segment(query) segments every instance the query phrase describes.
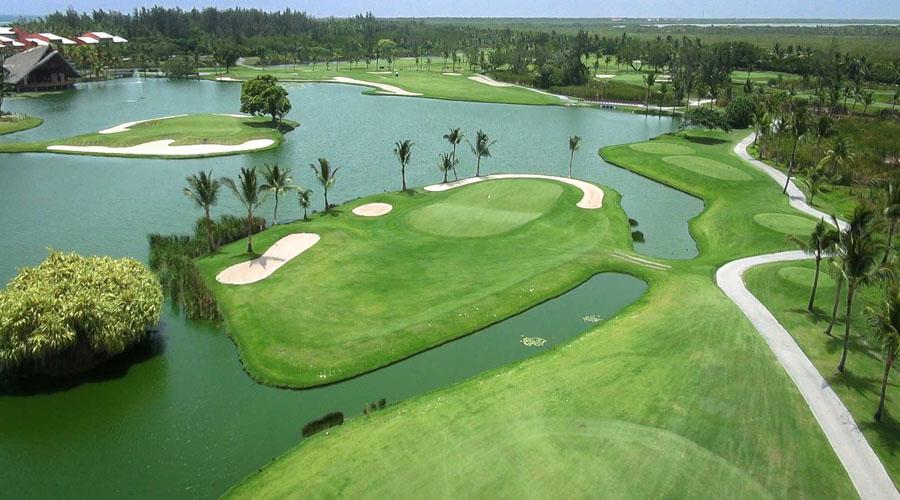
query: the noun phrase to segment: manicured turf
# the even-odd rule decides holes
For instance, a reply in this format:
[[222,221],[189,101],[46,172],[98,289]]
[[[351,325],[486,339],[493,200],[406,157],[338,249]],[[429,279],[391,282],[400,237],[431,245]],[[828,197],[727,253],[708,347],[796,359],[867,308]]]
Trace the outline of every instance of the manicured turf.
[[749,175],[740,170],[721,162],[700,157],[694,156],[670,156],[663,159],[666,163],[679,167],[684,168],[696,173],[717,179],[728,181],[747,181],[753,179]]
[[[651,283],[647,295],[614,318],[598,326],[571,343],[522,362],[486,373],[460,384],[404,402],[309,439],[229,492],[235,497],[278,498],[289,495],[430,497],[435,496],[581,497],[609,494],[625,497],[854,497],[856,492],[799,393],[755,329],[713,282],[714,270],[723,263],[741,257],[790,248],[783,235],[754,223],[753,214],[791,209],[773,181],[743,163],[730,151],[741,133],[693,133],[688,137],[665,136],[657,142],[696,150],[697,155],[744,170],[755,182],[728,183],[662,164],[659,156],[639,152],[626,145],[606,148],[602,154],[608,161],[704,197],[706,210],[689,224],[702,255],[690,261],[669,261],[672,270],[660,271],[608,258],[599,250],[584,261],[591,271],[618,270],[639,276]],[[506,256],[515,260],[522,247]],[[578,237],[571,229],[565,238]]]
[[645,143],[639,143],[630,145],[629,148],[639,152],[660,155],[692,155],[695,151],[692,147],[668,142],[647,142]]
[[[851,346],[845,374],[839,374],[836,369],[842,351],[843,320],[835,326],[835,337],[822,335],[829,321],[835,292],[833,281],[826,276],[820,276],[815,312],[811,314],[805,311],[811,287],[814,265],[810,262],[803,263],[771,264],[748,271],[745,278],[749,288],[791,334],[848,408],[856,421],[896,484],[900,487],[900,393],[896,390],[900,384],[900,373],[894,370],[890,379],[886,402],[887,420],[881,424],[874,422],[873,416],[877,406],[883,367],[881,355],[868,343],[863,307],[865,303],[873,303],[880,298],[875,290],[864,290],[857,298],[851,332]],[[806,271],[805,280],[798,280],[798,269]]]
[[[230,73],[223,75],[210,75],[210,79],[224,76],[240,80],[246,80],[262,74],[273,74],[282,81],[326,81],[338,76],[395,86],[410,92],[421,93],[424,97],[453,100],[498,103],[543,105],[559,105],[565,102],[558,98],[515,86],[503,87],[496,87],[470,80],[467,76],[478,74],[459,67],[455,71],[463,76],[442,75],[440,62],[433,63],[431,71],[423,70],[417,71],[413,59],[398,59],[394,66],[400,75],[396,77],[391,74],[376,74],[387,70],[376,70],[374,64],[367,71],[364,64],[358,64],[352,70],[347,63],[342,63],[336,71],[333,66],[327,71],[324,64],[317,64],[314,69],[308,65],[252,69],[242,66],[231,68]],[[380,64],[385,67],[383,59]]]
[[[236,117],[212,114],[201,114],[155,120],[137,124],[122,132],[107,134],[95,133],[34,143],[10,143],[0,144],[0,153],[39,152],[48,152],[68,154],[89,154],[99,156],[116,156],[115,154],[95,153],[69,153],[61,151],[47,151],[47,147],[52,145],[126,147],[162,140],[174,140],[172,146],[208,144],[234,145],[257,139],[270,139],[276,142],[271,147],[277,147],[283,140],[283,133],[293,129],[297,124],[293,122],[284,121],[281,130],[274,129],[269,118],[261,117]],[[216,156],[220,154],[198,155],[198,157]],[[127,157],[141,157],[141,155],[130,155]]]
[[812,232],[816,222],[805,217],[781,213],[762,213],[754,215],[754,220],[761,225],[775,231],[790,235],[797,235],[804,236]]
[[452,191],[440,202],[430,204],[414,210],[408,216],[407,223],[417,230],[440,236],[459,237],[485,237],[509,232],[538,218],[551,208],[563,193],[562,185],[554,182],[516,182],[506,183],[516,188],[498,190],[497,185],[491,185],[495,180]]
[[[806,267],[785,265],[778,268],[778,276],[787,281],[801,286],[805,286],[809,285],[813,282],[815,274],[814,268],[810,267]],[[834,281],[832,277],[825,272],[820,272],[819,277],[819,285],[822,287],[834,287]]]
[[[567,290],[592,275],[590,263],[612,249],[627,249],[630,239],[626,219],[613,192],[599,210],[587,210],[575,207],[583,192],[573,187],[550,180],[492,180],[440,193],[419,191],[372,196],[305,222],[273,227],[254,239],[260,253],[284,235],[303,231],[322,235],[316,245],[258,284],[228,287],[215,282],[214,276],[227,266],[247,259],[244,240],[228,246],[213,256],[199,261],[222,310],[230,333],[235,339],[250,375],[262,383],[298,388],[334,382],[371,370],[474,331]],[[395,207],[388,215],[367,219],[351,215],[352,207],[369,202],[387,202]]]
[[0,119],[0,135],[4,135],[26,130],[40,126],[43,122],[42,118],[32,117],[27,117],[15,119],[5,117]]

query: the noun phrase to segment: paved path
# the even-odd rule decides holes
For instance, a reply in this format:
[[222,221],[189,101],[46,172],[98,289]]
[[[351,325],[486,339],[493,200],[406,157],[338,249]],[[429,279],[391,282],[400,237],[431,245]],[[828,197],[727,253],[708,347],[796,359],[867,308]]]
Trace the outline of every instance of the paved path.
[[[797,386],[849,476],[861,498],[866,499],[900,499],[900,495],[880,460],[872,449],[845,406],[791,336],[764,305],[746,289],[742,277],[745,271],[755,266],[768,263],[796,261],[811,258],[802,251],[789,251],[745,258],[730,262],[718,269],[716,273],[716,283],[725,293],[744,313],[767,343],[779,362]],[[783,187],[786,177],[783,173],[750,157],[745,148],[754,140],[752,135],[735,146],[735,153],[755,167],[764,171]],[[816,217],[823,217],[825,214],[808,205],[802,192],[792,182],[788,187],[791,206]],[[846,226],[845,221],[838,221],[842,228]]]

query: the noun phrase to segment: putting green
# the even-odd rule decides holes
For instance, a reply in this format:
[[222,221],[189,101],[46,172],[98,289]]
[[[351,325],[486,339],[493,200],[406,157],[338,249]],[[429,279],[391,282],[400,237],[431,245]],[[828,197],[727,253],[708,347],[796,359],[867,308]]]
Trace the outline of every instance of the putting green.
[[492,181],[476,184],[448,192],[440,201],[412,211],[406,220],[407,224],[419,231],[435,235],[451,237],[483,237],[502,234],[516,229],[536,219],[548,211],[558,201],[564,190],[559,183],[539,181],[506,180],[502,182]]
[[[779,268],[778,273],[779,277],[788,282],[805,287],[810,287],[814,280],[815,270],[808,268],[793,266]],[[823,271],[819,275],[819,287],[825,288],[834,286],[833,278]]]
[[647,142],[629,145],[629,147],[634,150],[639,152],[664,155],[687,155],[694,154],[695,150],[688,146],[663,142]]
[[770,229],[784,234],[799,235],[805,235],[811,233],[815,227],[816,221],[798,216],[780,213],[761,213],[754,215],[753,219],[759,224]]
[[733,181],[748,181],[752,179],[750,175],[739,169],[715,160],[694,156],[668,156],[663,159],[664,162],[690,171],[695,173],[720,180]]

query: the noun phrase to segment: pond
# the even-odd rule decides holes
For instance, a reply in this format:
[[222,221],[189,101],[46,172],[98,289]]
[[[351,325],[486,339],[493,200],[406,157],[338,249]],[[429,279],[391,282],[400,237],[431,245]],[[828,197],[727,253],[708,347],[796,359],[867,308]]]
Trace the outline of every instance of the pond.
[[[384,397],[391,403],[431,391],[552,348],[590,328],[594,320],[608,318],[638,298],[647,289],[644,283],[627,275],[601,273],[564,295],[486,329],[381,370],[339,384],[300,392],[259,386],[243,372],[232,342],[214,326],[188,321],[166,308],[160,331],[147,345],[90,376],[61,386],[36,386],[0,394],[0,482],[11,497],[58,497],[61,491],[87,496],[212,497],[299,442],[302,424],[327,412],[341,410],[349,416],[358,416],[365,404]],[[361,88],[338,85],[290,86],[294,109],[288,117],[302,123],[280,150],[217,159],[168,161],[29,154],[0,156],[0,224],[6,235],[0,242],[0,282],[7,282],[20,266],[38,264],[46,255],[46,248],[147,259],[146,233],[188,231],[198,214],[181,193],[185,175],[209,168],[217,175],[235,175],[240,167],[274,162],[295,168],[295,181],[315,189],[309,164],[321,155],[343,168],[332,195],[337,202],[399,187],[399,170],[392,152],[393,141],[410,138],[417,143],[407,180],[415,186],[438,182],[437,154],[447,149],[441,137],[449,127],[463,127],[470,136],[480,127],[498,140],[483,168],[491,172],[530,172],[563,175],[568,169],[567,138],[575,133],[585,138],[574,167],[576,176],[618,189],[629,216],[637,219],[648,241],[637,249],[654,257],[691,258],[697,250],[687,231],[687,220],[703,209],[701,201],[604,163],[595,152],[600,146],[646,139],[673,128],[671,120],[580,108],[512,106],[361,95]],[[94,131],[124,122],[182,113],[236,111],[240,86],[213,82],[121,81],[84,85],[72,93],[9,101],[7,108],[45,118],[43,127],[0,139],[4,141],[43,139]],[[541,348],[524,346],[521,337],[540,337],[548,341]],[[470,175],[474,161],[462,151],[461,174]],[[228,196],[216,213],[239,212]]]

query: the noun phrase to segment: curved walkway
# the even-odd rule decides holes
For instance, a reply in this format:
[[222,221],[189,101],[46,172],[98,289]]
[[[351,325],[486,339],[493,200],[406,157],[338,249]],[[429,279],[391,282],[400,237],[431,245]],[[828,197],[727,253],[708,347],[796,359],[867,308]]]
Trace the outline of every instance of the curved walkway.
[[588,182],[572,178],[535,174],[493,174],[484,176],[466,178],[451,182],[432,185],[424,187],[424,190],[432,192],[440,192],[467,185],[488,180],[505,179],[540,179],[551,180],[568,184],[579,188],[583,193],[582,199],[576,204],[579,208],[590,209],[597,209],[601,208],[604,194],[601,188]]
[[[764,264],[808,259],[810,256],[801,251],[789,251],[745,258],[729,262],[716,271],[716,284],[741,310],[765,340],[779,362],[798,388],[862,499],[899,499],[900,495],[883,465],[856,424],[851,414],[789,333],[770,312],[746,287],[743,281],[743,274],[750,268]],[[735,153],[750,164],[766,173],[783,186],[787,177],[778,170],[752,158],[745,149],[753,142],[754,135],[749,135],[734,148]],[[830,217],[807,204],[804,194],[791,182],[788,187],[791,205],[804,213],[830,221]],[[845,221],[837,221],[841,228],[847,227]]]

